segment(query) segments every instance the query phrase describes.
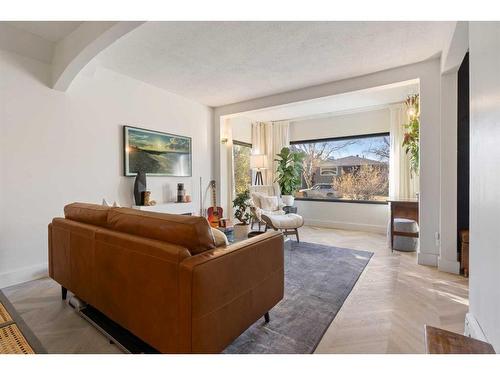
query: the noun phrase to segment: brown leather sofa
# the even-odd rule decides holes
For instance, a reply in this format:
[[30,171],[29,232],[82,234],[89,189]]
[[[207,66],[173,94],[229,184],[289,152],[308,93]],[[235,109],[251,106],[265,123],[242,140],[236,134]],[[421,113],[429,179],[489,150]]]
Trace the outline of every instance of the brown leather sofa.
[[49,226],[49,276],[62,285],[63,295],[69,290],[162,353],[216,353],[221,351],[252,324],[264,315],[284,297],[284,269],[283,236],[276,232],[264,234],[232,245],[217,247],[210,227],[206,219],[200,217],[151,213],[125,208],[112,208],[90,204],[74,203],[64,207],[65,218],[55,218]]

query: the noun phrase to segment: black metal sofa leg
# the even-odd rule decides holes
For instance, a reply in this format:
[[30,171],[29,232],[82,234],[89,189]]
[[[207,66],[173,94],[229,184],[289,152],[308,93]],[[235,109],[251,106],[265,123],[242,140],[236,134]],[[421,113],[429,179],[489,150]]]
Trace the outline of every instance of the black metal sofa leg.
[[62,300],[66,300],[67,294],[67,289],[65,287],[61,286],[61,290]]
[[269,323],[270,321],[269,311],[268,313],[267,311],[264,315],[265,323]]

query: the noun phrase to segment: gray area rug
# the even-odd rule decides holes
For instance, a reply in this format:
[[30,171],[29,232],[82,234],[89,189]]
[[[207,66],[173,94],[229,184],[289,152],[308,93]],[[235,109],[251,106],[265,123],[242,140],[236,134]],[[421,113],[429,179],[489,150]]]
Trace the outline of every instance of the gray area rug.
[[287,246],[285,250],[285,288],[284,299],[270,311],[271,322],[265,325],[263,318],[254,324],[225,349],[223,353],[234,354],[257,353],[282,354],[295,354],[312,353],[317,346],[326,330],[338,312],[369,261],[373,253],[302,242],[298,244],[293,240],[291,248]]

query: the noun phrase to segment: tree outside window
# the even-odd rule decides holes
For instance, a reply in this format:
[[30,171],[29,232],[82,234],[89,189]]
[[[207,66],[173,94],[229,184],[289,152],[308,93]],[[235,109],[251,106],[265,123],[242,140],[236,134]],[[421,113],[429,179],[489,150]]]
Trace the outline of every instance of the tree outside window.
[[249,189],[250,185],[251,185],[252,173],[250,166],[251,144],[243,143],[244,142],[233,141],[233,149],[234,171],[234,182],[236,195],[242,193]]
[[296,195],[297,198],[308,199],[363,201],[378,201],[385,202],[388,196],[389,182],[389,168],[390,138],[388,133],[382,133],[327,139],[293,142],[291,146],[292,151],[301,152],[305,154],[302,167],[302,187]]

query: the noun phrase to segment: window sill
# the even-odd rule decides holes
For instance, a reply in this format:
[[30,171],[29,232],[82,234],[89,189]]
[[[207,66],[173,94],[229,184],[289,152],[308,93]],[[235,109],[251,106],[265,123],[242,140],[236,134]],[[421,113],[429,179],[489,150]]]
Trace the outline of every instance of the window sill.
[[386,205],[388,205],[388,202],[384,201],[377,201],[357,200],[353,200],[335,199],[331,199],[309,198],[301,198],[297,197],[296,196],[295,201],[304,201],[325,202],[344,203],[365,204]]

